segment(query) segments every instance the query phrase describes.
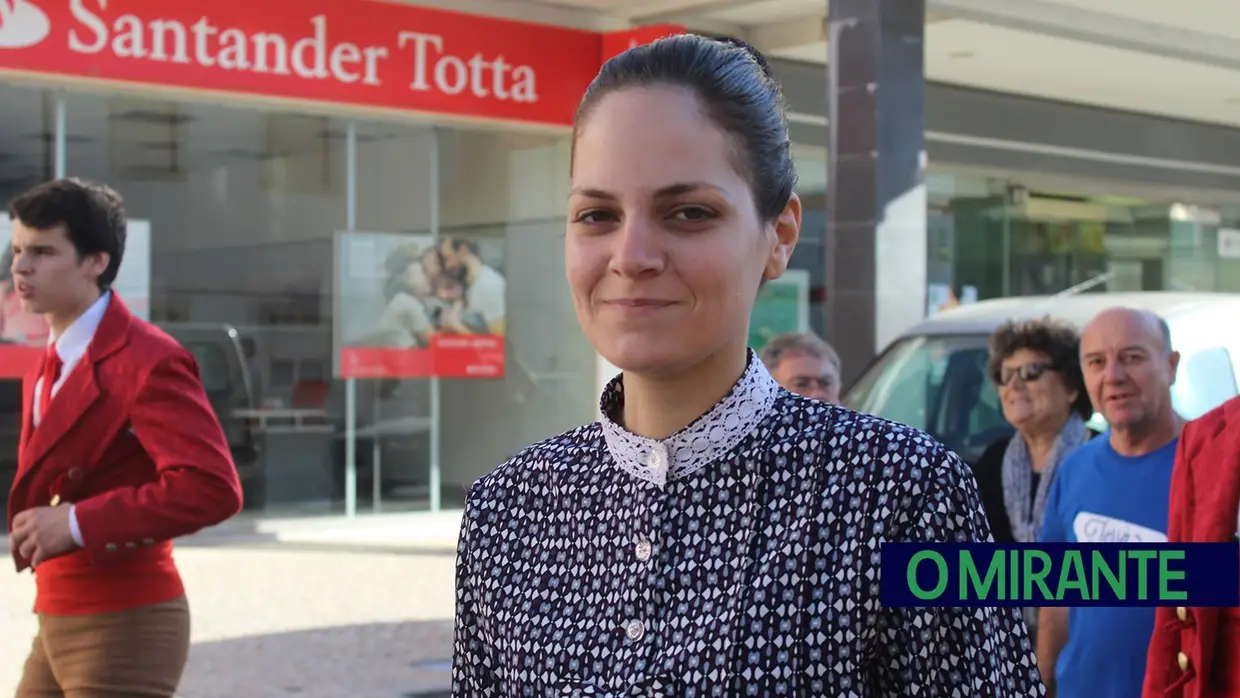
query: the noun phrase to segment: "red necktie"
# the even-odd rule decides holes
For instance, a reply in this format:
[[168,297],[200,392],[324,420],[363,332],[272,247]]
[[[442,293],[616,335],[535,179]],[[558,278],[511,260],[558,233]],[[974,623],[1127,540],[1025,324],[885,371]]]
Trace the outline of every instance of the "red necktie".
[[52,390],[61,373],[63,363],[54,345],[51,345],[47,353],[42,376],[39,407],[39,416],[40,422],[46,414],[52,398]]

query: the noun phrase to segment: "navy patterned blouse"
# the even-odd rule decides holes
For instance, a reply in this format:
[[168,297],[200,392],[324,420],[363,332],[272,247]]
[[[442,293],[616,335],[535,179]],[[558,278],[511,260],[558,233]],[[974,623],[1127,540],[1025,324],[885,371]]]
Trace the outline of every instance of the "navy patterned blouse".
[[532,446],[475,483],[469,495],[458,551],[453,696],[463,697],[635,696],[855,696],[998,697],[1044,695],[1031,642],[1018,609],[894,609],[879,604],[879,545],[882,540],[981,541],[990,535],[972,476],[961,460],[925,434],[908,427],[794,395],[780,388],[751,351],[748,370],[726,398],[688,428],[661,442],[632,435],[616,423],[624,398],[619,377],[604,390],[601,420]]

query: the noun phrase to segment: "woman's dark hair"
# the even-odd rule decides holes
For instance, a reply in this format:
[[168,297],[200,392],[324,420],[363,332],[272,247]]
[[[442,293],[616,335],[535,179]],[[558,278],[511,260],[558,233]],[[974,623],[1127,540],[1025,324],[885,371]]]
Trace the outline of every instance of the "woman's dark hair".
[[991,379],[997,386],[1000,381],[1002,362],[1015,353],[1023,349],[1039,353],[1046,357],[1052,369],[1059,374],[1068,389],[1077,393],[1077,397],[1072,406],[1073,410],[1086,419],[1092,416],[1093,408],[1085,386],[1079,357],[1080,339],[1078,332],[1072,325],[1047,316],[1039,319],[1007,322],[996,329],[990,338],[990,350],[988,370]]
[[587,90],[577,110],[574,126],[574,143],[590,112],[606,94],[623,89],[660,86],[681,87],[692,91],[702,104],[708,117],[735,141],[737,169],[750,183],[758,213],[763,221],[773,221],[786,208],[797,180],[791,149],[782,88],[772,76],[766,61],[760,52],[740,39],[712,38],[691,34],[681,34],[632,48],[606,62]]

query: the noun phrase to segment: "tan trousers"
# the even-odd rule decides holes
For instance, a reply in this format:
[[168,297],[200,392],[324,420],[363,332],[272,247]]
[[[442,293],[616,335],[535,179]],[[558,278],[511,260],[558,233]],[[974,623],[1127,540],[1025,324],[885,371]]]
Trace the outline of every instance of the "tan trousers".
[[187,659],[190,641],[190,615],[187,599],[183,596],[172,601],[114,613],[78,616],[39,615],[39,631],[34,640],[15,698],[174,698]]

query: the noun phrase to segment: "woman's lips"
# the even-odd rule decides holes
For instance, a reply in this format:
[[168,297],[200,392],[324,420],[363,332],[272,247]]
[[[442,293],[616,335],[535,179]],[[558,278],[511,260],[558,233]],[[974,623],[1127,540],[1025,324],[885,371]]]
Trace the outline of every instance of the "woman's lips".
[[620,298],[605,301],[605,305],[627,315],[639,315],[650,314],[672,306],[675,302],[658,299],[640,298]]

